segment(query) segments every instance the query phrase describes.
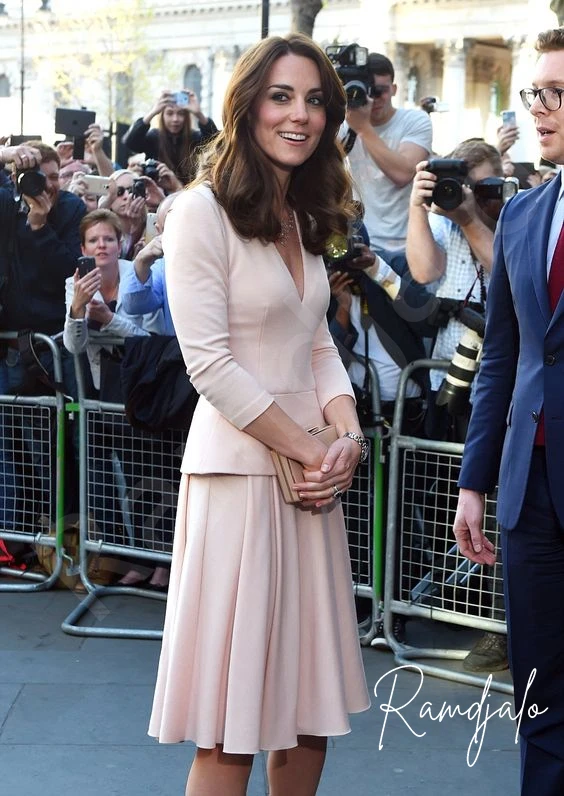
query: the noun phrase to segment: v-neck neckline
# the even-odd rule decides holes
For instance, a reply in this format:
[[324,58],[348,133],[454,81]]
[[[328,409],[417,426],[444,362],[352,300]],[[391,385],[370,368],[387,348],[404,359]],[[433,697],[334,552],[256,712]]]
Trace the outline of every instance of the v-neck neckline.
[[301,295],[296,282],[287,264],[275,243],[273,244],[277,255],[294,286],[294,289],[300,303],[303,304],[306,290],[306,274],[304,250],[295,213],[296,212],[292,209],[293,216],[297,232],[301,262],[302,278],[302,291]]

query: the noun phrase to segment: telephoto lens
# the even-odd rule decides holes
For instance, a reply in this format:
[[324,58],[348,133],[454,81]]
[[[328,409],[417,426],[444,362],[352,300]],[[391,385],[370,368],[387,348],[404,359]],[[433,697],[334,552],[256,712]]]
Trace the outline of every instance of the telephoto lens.
[[483,316],[471,309],[464,307],[458,315],[458,319],[467,326],[458,344],[436,399],[437,406],[446,405],[451,415],[460,415],[465,413],[468,408],[473,380],[478,369],[481,357],[485,324]]

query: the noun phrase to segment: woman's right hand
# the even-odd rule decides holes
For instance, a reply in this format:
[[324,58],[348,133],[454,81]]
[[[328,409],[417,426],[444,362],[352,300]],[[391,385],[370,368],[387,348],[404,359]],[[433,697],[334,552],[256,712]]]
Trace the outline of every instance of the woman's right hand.
[[77,267],[74,274],[74,294],[70,313],[72,318],[78,319],[85,318],[86,312],[86,306],[92,299],[95,294],[101,287],[101,273],[99,268],[95,268],[81,278]]
[[162,112],[164,108],[168,105],[174,104],[174,92],[168,89],[160,91],[161,93],[149,112],[145,118],[152,118]]

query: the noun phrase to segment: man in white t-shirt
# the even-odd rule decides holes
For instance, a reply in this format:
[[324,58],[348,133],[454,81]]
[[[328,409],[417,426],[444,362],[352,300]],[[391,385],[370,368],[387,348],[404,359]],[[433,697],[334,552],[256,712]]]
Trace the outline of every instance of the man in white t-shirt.
[[370,53],[368,66],[374,82],[366,104],[358,108],[349,108],[346,115],[347,133],[347,148],[353,143],[348,156],[351,171],[359,196],[365,207],[364,219],[369,235],[371,248],[379,252],[392,252],[405,248],[410,194],[416,164],[430,156],[432,140],[432,125],[429,115],[418,109],[395,109],[391,101],[397,90],[394,80],[394,67],[385,55]]

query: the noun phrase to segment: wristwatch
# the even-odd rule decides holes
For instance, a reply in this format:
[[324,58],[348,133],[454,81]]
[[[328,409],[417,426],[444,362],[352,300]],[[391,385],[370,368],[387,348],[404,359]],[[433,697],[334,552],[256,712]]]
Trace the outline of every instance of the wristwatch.
[[347,437],[353,440],[359,444],[361,451],[360,462],[364,463],[368,457],[369,449],[369,444],[367,439],[354,432],[345,432],[342,437]]

